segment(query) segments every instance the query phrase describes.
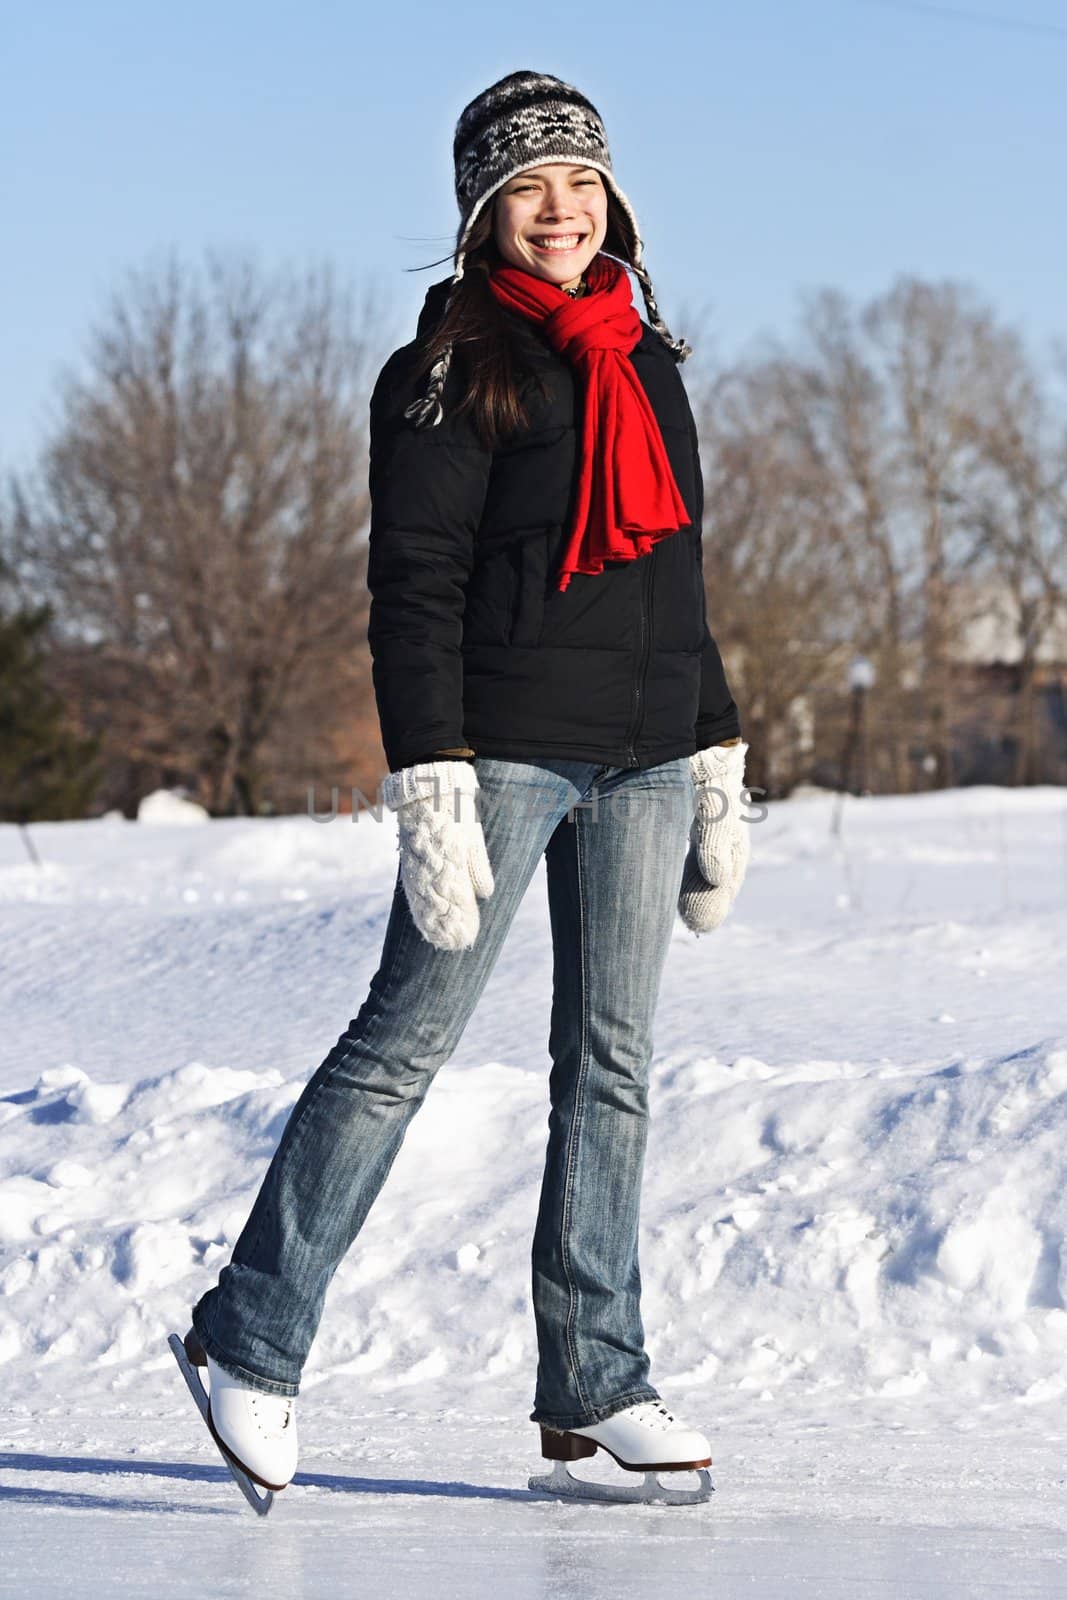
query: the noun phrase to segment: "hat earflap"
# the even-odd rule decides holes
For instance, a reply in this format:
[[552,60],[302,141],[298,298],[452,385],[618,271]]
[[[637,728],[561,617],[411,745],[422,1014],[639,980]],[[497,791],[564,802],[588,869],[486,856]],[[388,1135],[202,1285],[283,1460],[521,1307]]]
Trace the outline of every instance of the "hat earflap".
[[692,347],[683,339],[675,339],[659,312],[651,279],[644,265],[642,240],[633,207],[610,169],[601,167],[602,175],[621,211],[625,225],[623,230],[624,262],[632,270],[639,280],[650,324],[680,365],[693,353]]

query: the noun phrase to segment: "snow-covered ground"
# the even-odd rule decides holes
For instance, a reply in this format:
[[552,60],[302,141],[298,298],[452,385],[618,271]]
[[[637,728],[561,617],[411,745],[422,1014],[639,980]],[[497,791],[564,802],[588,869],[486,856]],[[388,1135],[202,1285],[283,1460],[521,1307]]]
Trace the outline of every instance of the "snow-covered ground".
[[1067,1592],[1067,793],[980,788],[920,797],[846,800],[836,836],[830,795],[777,803],[755,827],[749,879],[727,924],[698,941],[677,921],[660,1003],[642,1225],[643,1311],[654,1382],[671,1406],[713,1437],[715,1497],[698,1508],[571,1505],[531,1497],[525,1479],[544,1466],[531,1422],[535,1352],[528,1256],[546,1139],[551,952],[542,866],[458,1052],[437,1078],[360,1237],[336,1277],[301,1391],[302,1471],[262,1524],[244,1506],[196,1415],[164,1341],[227,1258],[293,1100],[361,1003],[378,959],[397,866],[392,818],[200,822],[106,820],[32,827],[36,865],[16,827],[0,827],[0,1427],[0,1594],[35,1596],[335,1595],[673,1596],[699,1588],[719,1597],[1049,1595]]

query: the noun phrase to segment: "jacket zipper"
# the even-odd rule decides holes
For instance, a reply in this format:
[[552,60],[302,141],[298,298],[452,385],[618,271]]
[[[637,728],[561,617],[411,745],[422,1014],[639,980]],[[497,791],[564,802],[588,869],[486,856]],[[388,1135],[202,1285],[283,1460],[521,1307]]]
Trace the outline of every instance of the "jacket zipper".
[[636,754],[635,746],[644,718],[644,711],[641,697],[646,678],[651,634],[651,620],[648,603],[652,578],[651,570],[655,547],[644,559],[648,569],[643,576],[642,607],[641,611],[643,638],[642,662],[635,684],[634,703],[636,715],[628,745],[628,766],[636,768],[639,764]]

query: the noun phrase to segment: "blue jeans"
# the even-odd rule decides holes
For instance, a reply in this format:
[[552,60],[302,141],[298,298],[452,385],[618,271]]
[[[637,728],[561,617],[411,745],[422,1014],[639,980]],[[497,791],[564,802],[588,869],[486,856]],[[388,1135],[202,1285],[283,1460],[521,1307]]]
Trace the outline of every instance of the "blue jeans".
[[641,1400],[661,1398],[651,1385],[640,1310],[639,1207],[648,1122],[648,1082],[654,1013],[674,919],[695,795],[687,756],[642,771],[553,759],[529,763],[479,758],[480,814],[496,888],[480,905],[480,932],[470,950],[442,951],[423,938],[412,920],[398,872],[381,958],[364,1004],[297,1099],[229,1265],[194,1308],[193,1323],[206,1350],[220,1365],[265,1392],[295,1396],[331,1278],[369,1212],[437,1071],[454,1054],[541,856],[545,854],[554,965],[549,1047],[551,1060],[547,1153],[532,1252],[533,1304],[539,1353],[532,1420],[560,1429],[589,1425]]

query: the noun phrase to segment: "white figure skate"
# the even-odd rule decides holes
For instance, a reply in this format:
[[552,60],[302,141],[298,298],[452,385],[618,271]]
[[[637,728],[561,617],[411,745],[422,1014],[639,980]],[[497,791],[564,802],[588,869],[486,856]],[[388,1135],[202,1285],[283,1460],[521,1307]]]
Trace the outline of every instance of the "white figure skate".
[[[296,1470],[298,1448],[294,1401],[290,1398],[268,1394],[255,1389],[226,1373],[206,1354],[195,1331],[191,1328],[183,1340],[173,1333],[167,1340],[198,1408],[231,1473],[249,1504],[260,1515],[268,1514],[275,1494],[286,1487]],[[210,1386],[205,1389],[200,1373],[206,1369]]]
[[[592,1425],[559,1432],[541,1423],[541,1455],[553,1462],[552,1472],[529,1477],[528,1488],[571,1498],[611,1502],[684,1505],[706,1503],[714,1489],[706,1469],[711,1463],[709,1440],[698,1431],[680,1424],[660,1400],[643,1401]],[[625,1471],[644,1473],[642,1485],[600,1484],[573,1476],[565,1463],[594,1455],[602,1447]],[[695,1488],[670,1488],[659,1482],[657,1473],[696,1471],[698,1483]]]

